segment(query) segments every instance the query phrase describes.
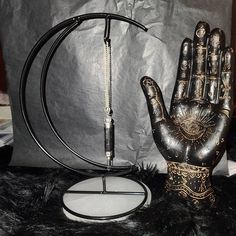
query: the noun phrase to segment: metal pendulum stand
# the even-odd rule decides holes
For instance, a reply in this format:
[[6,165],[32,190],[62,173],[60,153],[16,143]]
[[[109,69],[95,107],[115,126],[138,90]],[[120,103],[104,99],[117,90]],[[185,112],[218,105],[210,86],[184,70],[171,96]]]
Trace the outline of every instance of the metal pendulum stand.
[[[81,182],[73,186],[64,194],[63,201],[63,211],[69,219],[81,221],[83,219],[103,222],[107,220],[121,220],[143,206],[150,204],[151,196],[151,192],[144,184],[137,181],[125,178],[108,176],[104,175],[105,176],[89,179]],[[112,77],[111,54],[111,41],[109,37],[110,31],[110,19],[106,17],[106,24],[104,36],[104,90],[104,104],[105,102],[104,110],[105,114],[104,123],[104,142],[105,156],[107,160],[107,170],[109,171],[113,164],[113,159],[115,155],[114,146],[114,121],[112,117],[113,113],[112,108]]]
[[[150,204],[151,198],[151,193],[147,186],[139,181],[121,177],[116,177],[118,176],[130,173],[137,167],[133,166],[113,166],[114,150],[114,122],[112,116],[112,84],[111,53],[110,26],[111,19],[123,21],[134,25],[146,31],[148,30],[138,22],[116,14],[100,13],[93,13],[91,14],[86,14],[71,18],[60,23],[44,34],[32,49],[25,63],[21,77],[19,94],[20,104],[23,119],[30,134],[37,145],[48,157],[61,166],[77,173],[86,175],[94,178],[87,179],[72,186],[63,194],[62,201],[63,211],[69,219],[80,221],[87,221],[104,222],[107,220],[118,220],[123,219],[140,208]],[[56,51],[64,39],[84,21],[94,19],[100,19],[105,18],[104,47],[105,86],[104,93],[105,107],[104,132],[105,156],[107,160],[107,165],[102,164],[91,160],[81,155],[71,148],[60,135],[53,123],[48,110],[45,88],[46,88],[46,80],[49,67],[52,59]],[[39,140],[30,122],[26,105],[26,88],[29,72],[34,61],[39,52],[44,45],[51,38],[63,29],[64,29],[55,40],[48,52],[43,65],[40,81],[40,96],[43,113],[50,128],[55,136],[67,150],[74,154],[78,158],[94,166],[101,168],[105,171],[104,174],[75,169],[59,160],[49,152]]]

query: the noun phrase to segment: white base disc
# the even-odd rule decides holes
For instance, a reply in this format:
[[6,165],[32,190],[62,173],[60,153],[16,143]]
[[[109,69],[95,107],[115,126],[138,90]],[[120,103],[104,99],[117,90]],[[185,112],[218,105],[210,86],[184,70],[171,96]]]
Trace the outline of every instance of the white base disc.
[[148,187],[142,183],[129,179],[121,177],[113,177],[109,176],[107,177],[101,177],[91,178],[78,183],[69,188],[63,195],[63,212],[70,220],[89,222],[102,222],[122,220],[126,218],[136,210],[149,205],[151,201],[151,193]]

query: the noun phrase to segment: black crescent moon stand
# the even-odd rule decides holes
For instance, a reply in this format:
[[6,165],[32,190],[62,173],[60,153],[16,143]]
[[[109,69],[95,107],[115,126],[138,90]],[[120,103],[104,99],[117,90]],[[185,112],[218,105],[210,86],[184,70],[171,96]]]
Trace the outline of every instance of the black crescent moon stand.
[[[112,220],[122,220],[137,210],[150,204],[151,200],[151,193],[148,187],[139,181],[126,178],[120,176],[128,174],[138,169],[135,165],[123,166],[114,166],[112,160],[108,160],[108,164],[102,164],[91,160],[81,155],[71,148],[60,135],[53,123],[48,110],[46,94],[46,79],[50,63],[56,51],[64,39],[84,21],[95,19],[105,19],[104,43],[110,42],[109,36],[110,32],[110,20],[116,20],[123,21],[147,31],[147,28],[135,21],[119,15],[107,13],[92,13],[78,16],[65,20],[52,28],[41,37],[32,49],[24,65],[21,76],[19,94],[21,112],[28,131],[35,142],[39,147],[48,157],[61,166],[74,172],[88,176],[93,177],[78,183],[69,188],[62,197],[62,201],[63,211],[69,219],[80,221],[105,222]],[[40,141],[30,122],[27,110],[26,101],[26,88],[28,76],[33,62],[41,49],[47,41],[60,31],[62,31],[52,44],[44,61],[41,73],[40,84],[40,98],[43,112],[46,120],[52,131],[56,137],[64,147],[78,158],[92,165],[100,168],[100,171],[82,170],[74,168],[60,161],[48,151]],[[114,142],[111,131],[108,126],[108,130],[105,130],[105,153],[107,148],[114,147]],[[106,132],[108,135],[106,138]],[[115,151],[111,149],[109,151]]]

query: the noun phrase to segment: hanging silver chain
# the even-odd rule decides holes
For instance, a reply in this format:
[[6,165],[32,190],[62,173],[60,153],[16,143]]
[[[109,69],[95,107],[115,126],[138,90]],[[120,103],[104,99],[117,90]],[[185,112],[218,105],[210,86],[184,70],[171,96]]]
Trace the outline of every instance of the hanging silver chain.
[[105,74],[104,78],[105,86],[104,90],[105,112],[107,116],[111,116],[112,114],[112,82],[111,63],[111,46],[109,41],[104,41],[104,60]]
[[104,79],[104,111],[105,109],[104,127],[105,155],[107,159],[108,170],[111,165],[113,165],[114,151],[114,122],[112,118],[112,80],[111,59],[111,46],[109,38],[108,40],[104,40],[104,74],[105,72]]

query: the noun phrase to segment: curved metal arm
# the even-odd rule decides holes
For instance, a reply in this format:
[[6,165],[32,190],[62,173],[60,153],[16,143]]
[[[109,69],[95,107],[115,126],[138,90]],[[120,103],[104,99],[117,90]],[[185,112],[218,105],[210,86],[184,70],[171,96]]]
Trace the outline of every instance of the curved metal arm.
[[82,15],[76,17],[78,21],[79,20],[83,21],[85,20],[98,19],[103,18],[108,19],[112,19],[120,21],[123,21],[133,25],[140,28],[145,31],[148,31],[148,29],[143,25],[136,21],[131,19],[117,14],[107,13],[91,13]]
[[[46,103],[45,97],[45,87],[47,72],[52,58],[55,52],[61,43],[66,37],[68,35],[84,21],[86,20],[104,18],[106,19],[106,27],[105,33],[109,38],[110,24],[110,19],[120,20],[134,25],[146,31],[148,31],[146,27],[135,21],[125,17],[118,15],[114,14],[102,13],[94,13],[82,15],[68,19],[55,26],[50,30],[43,35],[35,45],[31,51],[24,65],[21,76],[19,92],[20,108],[22,113],[23,119],[30,134],[35,142],[44,153],[51,159],[55,162],[63,167],[81,174],[91,175],[86,172],[75,169],[65,164],[60,161],[47,151],[37,137],[35,133],[29,120],[27,111],[26,102],[26,97],[25,95],[27,80],[31,66],[39,52],[44,45],[50,38],[63,29],[66,28],[59,36],[56,40],[52,46],[49,51],[42,70],[40,90],[42,106],[43,106],[43,111],[49,125],[52,130],[61,143],[70,151],[78,157],[83,160],[93,165],[103,168],[107,168],[107,165],[101,164],[90,160],[80,155],[70,148],[64,141],[58,133],[55,128],[53,124],[49,115]],[[125,174],[133,171],[135,166],[118,166],[116,167],[109,167],[109,170],[118,170],[123,171],[119,174]],[[109,25],[107,23],[108,21]]]

